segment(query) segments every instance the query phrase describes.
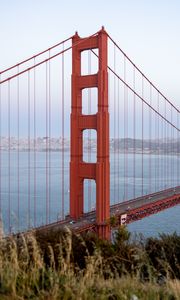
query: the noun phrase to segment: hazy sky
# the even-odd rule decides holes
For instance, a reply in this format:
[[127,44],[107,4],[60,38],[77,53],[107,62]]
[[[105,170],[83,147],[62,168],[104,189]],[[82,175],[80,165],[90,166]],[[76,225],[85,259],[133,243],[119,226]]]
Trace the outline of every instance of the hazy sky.
[[179,107],[180,101],[180,77],[179,73],[180,65],[180,0],[153,0],[149,1],[145,0],[102,0],[79,0],[73,1],[67,0],[63,1],[59,0],[0,0],[0,33],[1,37],[0,60],[0,70],[34,54],[73,34],[77,29],[81,36],[86,36],[98,31],[103,24],[109,34],[116,40],[121,47],[162,91],[174,103]]

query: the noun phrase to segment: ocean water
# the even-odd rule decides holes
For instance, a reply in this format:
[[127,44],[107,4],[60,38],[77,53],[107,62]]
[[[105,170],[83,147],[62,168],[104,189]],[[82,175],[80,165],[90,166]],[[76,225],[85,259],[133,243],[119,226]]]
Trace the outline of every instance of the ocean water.
[[141,234],[145,237],[149,237],[151,236],[158,237],[158,235],[163,233],[170,234],[171,234],[175,232],[180,235],[180,205],[167,209],[157,214],[152,215],[143,219],[132,223],[127,226],[129,231],[134,235],[137,234]]
[[[18,153],[15,151],[11,151],[9,160],[8,151],[1,152],[0,183],[0,208],[2,216],[5,233],[25,230],[34,226],[39,226],[62,219],[69,213],[69,164],[70,156],[68,152],[64,152],[64,169],[62,162],[62,152],[36,152],[36,158],[33,152],[19,152],[19,165],[18,162]],[[151,159],[148,154],[143,156],[143,181],[142,178],[142,154],[135,154],[135,164],[133,154],[128,154],[128,160],[125,160],[124,154],[111,153],[111,183],[110,188],[111,204],[118,203],[136,197],[147,194],[170,187],[179,185],[178,170],[180,157],[174,156],[163,156],[151,155]],[[146,236],[153,235],[157,235],[162,232],[169,233],[176,231],[180,234],[180,205],[157,214],[146,218],[128,225],[129,230],[132,232],[142,233]],[[84,189],[85,200],[84,207],[84,211],[88,211],[95,208],[95,202],[96,194],[94,181],[85,180]],[[62,205],[62,198],[64,200]]]

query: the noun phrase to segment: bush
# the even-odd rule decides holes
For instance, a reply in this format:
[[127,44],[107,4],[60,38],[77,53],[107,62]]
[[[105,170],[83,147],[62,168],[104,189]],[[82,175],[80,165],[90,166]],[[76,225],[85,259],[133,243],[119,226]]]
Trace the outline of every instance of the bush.
[[[161,235],[159,239],[151,238],[144,242],[130,241],[130,235],[125,227],[121,227],[114,234],[114,238],[113,242],[105,241],[99,239],[92,233],[84,234],[83,236],[73,235],[68,229],[64,232],[57,232],[50,231],[45,233],[39,232],[35,234],[18,235],[13,238],[7,238],[0,241],[0,299],[79,299],[135,299],[136,296],[139,299],[180,299],[180,281],[178,281],[179,271],[179,255],[180,237],[175,234],[171,236],[167,235]],[[159,280],[161,274],[165,280]]]

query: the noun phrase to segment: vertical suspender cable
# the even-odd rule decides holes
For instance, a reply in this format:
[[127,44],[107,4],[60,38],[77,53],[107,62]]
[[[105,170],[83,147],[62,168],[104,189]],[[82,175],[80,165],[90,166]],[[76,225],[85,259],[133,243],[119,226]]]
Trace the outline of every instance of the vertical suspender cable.
[[[170,147],[171,145],[169,144],[170,140],[170,127],[168,123],[167,125],[167,158],[168,174],[168,188],[170,188],[170,184],[171,180],[170,175],[170,149],[171,151]],[[169,114],[169,111],[168,112]]]
[[[176,140],[176,131],[174,127],[173,129],[173,141],[174,139],[173,148],[173,164],[174,180],[174,188],[176,185],[176,181],[177,183],[176,176],[177,172],[176,171],[177,166],[176,163],[176,157],[177,153],[176,149],[177,151]],[[176,118],[176,112],[173,113],[175,113],[174,118],[175,120]]]
[[129,174],[128,169],[128,159],[129,157],[128,152],[129,148],[128,141],[128,136],[129,124],[128,109],[129,111],[128,96],[128,89],[126,89],[126,199],[128,200],[128,174]]
[[162,189],[165,189],[166,183],[166,178],[167,174],[166,170],[167,172],[166,165],[166,128],[164,120],[162,118],[163,137],[162,135],[162,137],[163,147],[162,145],[163,149],[163,153],[162,168],[162,176],[163,180]]
[[[171,147],[171,154],[170,158],[171,166],[171,173],[170,171],[171,176],[170,174],[171,180],[171,187],[175,186],[174,185],[174,155],[173,146],[174,142],[173,135],[174,130],[173,132],[173,128],[171,125],[171,141],[170,139]],[[171,124],[173,121],[173,116],[172,105],[171,107],[171,113],[170,111],[171,115]]]
[[[160,140],[159,132],[160,134],[159,130],[160,126],[159,121],[160,123],[159,119],[159,115],[157,117],[157,144],[158,150],[156,147],[157,151],[157,181],[156,179],[157,183],[157,190],[159,191],[160,188],[159,187],[160,178],[158,177],[160,177],[160,173],[159,169],[160,165],[159,160],[159,153],[160,155],[159,150],[160,145],[159,138]],[[159,114],[159,93],[158,92],[158,97],[157,102],[158,100],[157,106],[157,110]]]
[[[134,148],[133,157],[133,197],[135,200],[136,194],[136,185],[135,187],[136,181],[136,96],[134,92],[134,102],[133,119],[133,150]],[[135,74],[136,74],[135,71],[135,67],[133,67],[133,88],[135,92],[136,87]]]
[[[34,227],[36,227],[36,197],[36,68],[34,68],[34,146],[33,144],[34,148]],[[36,61],[34,57],[34,66],[36,63]]]
[[[149,193],[151,193],[151,108],[149,108]],[[152,105],[152,85],[150,85],[150,105]]]
[[168,123],[167,125],[166,121],[164,121],[165,131],[166,135],[165,136],[165,151],[166,155],[165,156],[166,172],[165,188],[165,190],[168,186]]
[[[123,199],[125,202],[126,198],[126,85],[124,85],[124,199]],[[126,58],[124,55],[124,82],[126,82]]]
[[[170,176],[169,171],[169,149],[170,151],[169,146],[169,125],[165,120],[166,132],[166,153],[167,169],[167,185],[168,189],[170,187],[169,184],[170,178],[169,174]],[[166,115],[168,119],[167,112],[168,111],[166,108]]]
[[176,131],[173,127],[173,138],[174,142],[173,146],[174,144],[173,149],[173,165],[174,179],[174,188],[176,185],[176,181],[177,183],[176,177],[176,173],[177,175],[176,170],[177,167],[176,162],[176,154],[177,156],[176,148],[177,150],[176,141]]
[[[179,166],[180,157],[179,159],[180,155],[180,146],[179,148],[180,144],[180,139],[179,132],[177,129],[177,184],[175,185],[179,186],[179,174],[180,176],[179,171],[179,167],[180,165]],[[177,111],[177,128],[179,128],[179,114]]]
[[11,182],[10,178],[11,162],[11,140],[10,136],[11,130],[10,116],[11,112],[10,105],[11,104],[10,97],[10,80],[8,80],[8,225],[9,233],[11,233],[11,193]]
[[49,163],[49,138],[50,138],[48,134],[49,125],[48,122],[49,121],[48,114],[48,103],[49,99],[48,88],[49,87],[48,82],[49,84],[48,78],[49,80],[48,73],[48,64],[46,61],[46,224],[48,224],[49,216],[49,169],[48,171]]
[[154,127],[153,142],[154,140],[153,145],[153,153],[156,153],[154,154],[153,155],[153,165],[154,173],[153,184],[154,182],[153,187],[153,191],[156,192],[157,190],[157,165],[158,167],[157,162],[157,157],[158,159],[157,154],[156,148],[157,142],[157,115],[156,113],[152,113],[154,114],[154,120],[152,120],[152,123],[154,123]]
[[28,71],[28,228],[30,228],[30,218],[31,214],[30,211],[31,207],[30,200],[31,195],[29,194],[31,193],[30,188],[30,71]]
[[117,104],[118,106],[117,110],[118,118],[117,117],[118,124],[118,160],[117,164],[118,168],[118,188],[117,201],[120,201],[120,83],[118,80],[118,100],[117,98],[118,102]]
[[166,127],[166,123],[163,119],[164,134],[164,140],[163,138],[164,142],[164,168],[163,166],[164,172],[164,184],[163,189],[166,189],[167,181],[167,153],[166,134],[167,134]]
[[48,65],[46,61],[46,105],[45,114],[46,130],[46,150],[45,154],[46,156],[46,167],[45,165],[46,170],[45,175],[46,173],[46,225],[48,222],[48,216],[49,218],[48,211],[49,190],[48,171],[48,166],[49,168],[48,161],[48,154],[49,150],[48,148],[49,144],[48,139],[50,139],[50,137],[48,135]]
[[174,129],[172,126],[172,132],[173,146],[173,158],[172,156],[173,161],[172,165],[173,179],[173,187],[177,186],[176,185],[176,181],[175,174],[176,176],[175,171],[175,138],[174,133]]
[[163,138],[164,144],[164,168],[163,166],[164,172],[164,177],[163,175],[164,180],[164,184],[163,189],[166,189],[167,179],[167,158],[166,160],[167,154],[166,139],[166,133],[167,135],[166,127],[166,123],[163,119],[164,134],[164,140]]
[[[19,152],[20,134],[20,122],[19,117],[20,119],[19,110],[19,100],[20,102],[19,96],[20,98],[19,91],[19,75],[17,78],[17,137],[18,141],[17,158],[17,195],[18,199],[16,200],[18,201],[17,206],[17,214],[18,230],[19,232],[20,220],[20,156]],[[17,68],[17,72],[19,73],[19,65]]]
[[[114,197],[113,202],[115,205],[116,197],[116,78],[114,75]],[[114,70],[116,73],[116,47],[114,44]]]
[[125,199],[128,200],[128,90],[126,86],[125,89],[125,133],[126,131],[125,136],[125,175],[126,173],[125,178],[126,182],[125,189]]
[[171,146],[172,148],[171,143],[171,127],[168,123],[168,175],[169,173],[168,178],[169,178],[168,181],[168,185],[170,189],[171,186]]
[[176,131],[173,127],[173,132],[174,146],[174,161],[173,159],[174,165],[173,164],[174,172],[174,186],[178,186],[176,185],[177,183],[177,178],[176,180],[177,170],[177,166],[176,161],[177,151],[176,136]]
[[[2,143],[2,127],[1,129],[2,123],[1,119],[2,117],[2,113],[1,109],[2,111],[1,100],[1,83],[0,86],[0,220],[2,217],[2,180],[1,182],[2,178],[1,180],[2,172],[2,155],[1,151]],[[1,80],[1,73],[0,75],[0,82]]]
[[160,190],[164,189],[163,188],[164,181],[163,183],[163,181],[165,174],[163,166],[164,166],[164,146],[163,148],[164,142],[164,131],[163,120],[164,119],[160,118],[161,123],[160,127],[161,125],[161,144],[160,142],[161,148],[161,158],[160,163],[161,161],[161,165],[160,172],[161,170],[160,176],[161,180],[159,180],[160,182]]
[[[164,175],[165,173],[164,178],[165,178],[164,183],[164,189],[166,189],[167,181],[167,138],[166,140],[167,130],[166,123],[167,122],[163,121],[164,125]],[[165,117],[166,119],[166,101],[164,101],[164,105],[165,103],[164,107],[165,113],[164,111]]]
[[[48,86],[49,96],[48,94],[49,105],[49,109],[48,107],[49,113],[49,117],[48,115],[49,123],[49,129],[48,127],[49,133],[49,144],[48,148],[49,158],[49,176],[48,174],[49,180],[49,186],[48,203],[48,220],[47,220],[50,224],[51,212],[51,60],[49,60],[49,71]],[[51,55],[51,50],[49,50],[49,58]]]
[[168,137],[169,135],[168,140],[168,169],[169,177],[168,175],[169,179],[169,187],[171,187],[171,127],[168,123]]
[[[144,191],[144,160],[143,156],[144,148],[144,103],[142,100],[142,117],[141,115],[142,119],[142,133],[141,131],[142,139],[142,159],[141,163],[142,173],[142,188],[141,193],[143,197]],[[142,75],[142,97],[144,100],[144,82],[143,78],[144,79]]]
[[[62,217],[64,220],[64,54],[62,54]],[[64,49],[64,42],[63,44],[63,51]]]
[[152,123],[154,123],[154,127],[153,140],[153,168],[154,168],[153,187],[154,192],[158,191],[157,190],[157,166],[158,168],[157,161],[157,157],[158,159],[157,154],[157,114],[155,113],[153,113],[154,117],[154,120],[152,120]]

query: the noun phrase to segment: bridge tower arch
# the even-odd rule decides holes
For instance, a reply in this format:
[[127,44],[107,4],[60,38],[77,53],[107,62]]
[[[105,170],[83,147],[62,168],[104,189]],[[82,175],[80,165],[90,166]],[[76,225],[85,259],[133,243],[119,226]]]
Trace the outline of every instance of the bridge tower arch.
[[[72,40],[72,77],[71,81],[72,85],[71,114],[71,143],[70,150],[71,154],[70,169],[70,216],[76,220],[82,216],[84,211],[84,189],[83,187],[84,179],[94,179],[96,183],[96,223],[99,237],[106,239],[109,239],[110,235],[110,228],[107,222],[110,216],[110,174],[109,151],[109,122],[108,99],[108,82],[107,59],[107,43],[108,37],[106,32],[103,27],[98,33],[98,34],[88,38],[80,38],[76,32]],[[87,163],[83,161],[83,129],[95,129],[97,132],[97,159],[96,163]],[[95,49],[99,49],[98,70],[97,74],[81,75],[81,51],[92,50]],[[98,109],[96,114],[92,115],[82,115],[82,90],[85,88],[92,88],[96,87],[98,91]]]

